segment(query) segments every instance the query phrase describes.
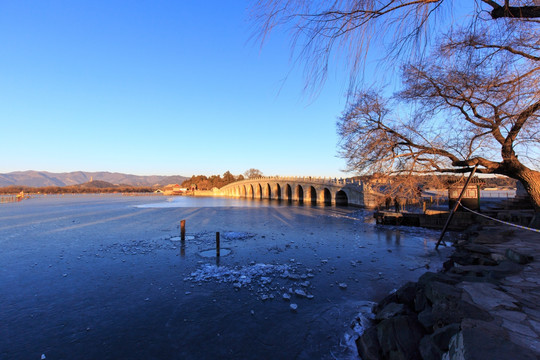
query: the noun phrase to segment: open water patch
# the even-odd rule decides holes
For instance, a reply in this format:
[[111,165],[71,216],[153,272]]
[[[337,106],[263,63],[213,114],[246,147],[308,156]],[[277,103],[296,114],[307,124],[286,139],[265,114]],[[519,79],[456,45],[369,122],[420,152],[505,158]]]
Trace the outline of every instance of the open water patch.
[[[181,241],[181,237],[179,236],[174,236],[167,239],[174,242]],[[194,240],[195,238],[195,236],[191,235],[186,235],[185,238],[185,240]]]
[[[199,252],[198,255],[204,258],[212,258],[216,257],[216,249],[207,249],[209,250],[204,250]],[[220,256],[226,256],[232,253],[232,250],[227,248],[220,248]]]

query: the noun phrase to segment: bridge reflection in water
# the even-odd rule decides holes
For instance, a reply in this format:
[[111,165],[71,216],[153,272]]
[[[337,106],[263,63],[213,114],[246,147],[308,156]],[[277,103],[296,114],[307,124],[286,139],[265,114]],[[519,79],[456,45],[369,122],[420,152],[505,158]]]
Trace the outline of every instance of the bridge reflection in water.
[[266,199],[283,200],[291,202],[307,203],[323,205],[349,206],[356,206],[364,208],[371,208],[376,206],[377,194],[370,189],[364,182],[347,179],[318,178],[312,177],[277,177],[261,177],[248,179],[235,182],[227,185],[216,191],[218,195],[229,197],[235,197],[251,199]]

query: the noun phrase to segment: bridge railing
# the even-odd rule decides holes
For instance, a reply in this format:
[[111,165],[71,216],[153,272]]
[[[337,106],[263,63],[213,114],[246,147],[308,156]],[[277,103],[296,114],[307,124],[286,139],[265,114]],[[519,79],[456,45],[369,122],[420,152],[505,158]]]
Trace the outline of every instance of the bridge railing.
[[338,178],[322,177],[304,177],[272,176],[264,176],[262,177],[258,177],[237,181],[224,186],[225,187],[237,185],[243,183],[249,183],[259,181],[267,181],[271,180],[278,181],[284,181],[305,182],[326,184],[339,185],[355,184],[359,186],[362,185],[362,181],[359,180]]

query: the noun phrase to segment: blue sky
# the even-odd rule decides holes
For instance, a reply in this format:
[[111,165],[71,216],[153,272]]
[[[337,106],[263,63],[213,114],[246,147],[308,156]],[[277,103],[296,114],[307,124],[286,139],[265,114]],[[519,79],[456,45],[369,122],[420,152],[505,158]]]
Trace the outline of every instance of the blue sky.
[[55,172],[82,171],[111,171],[144,175],[155,174],[168,175],[221,174],[228,170],[237,175],[254,166],[267,175],[344,176],[345,161],[337,157],[336,119],[345,107],[346,74],[333,72],[318,96],[313,99],[303,92],[302,68],[294,67],[290,59],[290,43],[287,34],[276,32],[262,48],[250,39],[253,32],[247,1],[0,1],[0,119],[2,131],[0,172],[27,170],[42,170]]

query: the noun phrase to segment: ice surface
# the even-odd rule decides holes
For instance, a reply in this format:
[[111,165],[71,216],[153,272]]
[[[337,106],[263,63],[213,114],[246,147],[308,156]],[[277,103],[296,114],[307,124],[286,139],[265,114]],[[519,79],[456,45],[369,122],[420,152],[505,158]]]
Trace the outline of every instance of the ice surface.
[[[326,215],[333,212],[351,215],[350,210],[278,204],[258,209],[230,209],[221,205],[212,209],[202,206],[191,209],[139,209],[132,207],[143,200],[120,197],[116,200],[81,197],[76,202],[52,201],[30,208],[31,201],[0,211],[0,240],[5,250],[0,261],[7,270],[0,287],[3,294],[0,305],[10,304],[6,321],[0,324],[0,330],[13,329],[9,339],[0,339],[0,348],[8,348],[7,358],[29,358],[30,350],[37,358],[45,349],[60,348],[67,354],[77,354],[87,346],[90,358],[133,356],[150,358],[157,347],[165,357],[204,358],[203,349],[219,353],[224,343],[235,351],[239,358],[290,358],[294,353],[303,358],[343,359],[343,345],[350,342],[354,346],[355,333],[343,335],[357,312],[356,300],[382,297],[389,289],[407,281],[414,281],[432,255],[417,231],[378,227]],[[137,312],[129,324],[144,324],[134,336],[118,344],[99,347],[112,336],[118,336],[129,309],[125,307],[125,298],[133,299],[134,306],[143,303],[149,311]],[[233,251],[217,268],[216,262],[199,256],[200,252],[215,246],[215,230],[222,233],[222,244]],[[194,239],[189,238],[184,248],[180,249],[178,221],[186,218]],[[215,342],[204,342],[205,335],[217,327],[231,329],[229,338],[224,332]],[[86,319],[89,312],[94,316],[88,323],[65,321],[71,319]],[[269,344],[262,347],[245,340],[255,338]],[[95,297],[87,299],[87,287],[96,288]],[[80,330],[91,329],[91,336],[79,336]],[[78,334],[75,342],[66,341],[70,334]],[[201,326],[185,326],[196,318]],[[56,323],[66,323],[65,329],[53,328]],[[341,282],[349,284],[345,291],[338,288]],[[291,303],[296,303],[298,311],[291,313]],[[27,312],[36,318],[19,317]],[[437,266],[439,259],[434,259],[431,266]],[[413,272],[404,269],[419,268]]]

